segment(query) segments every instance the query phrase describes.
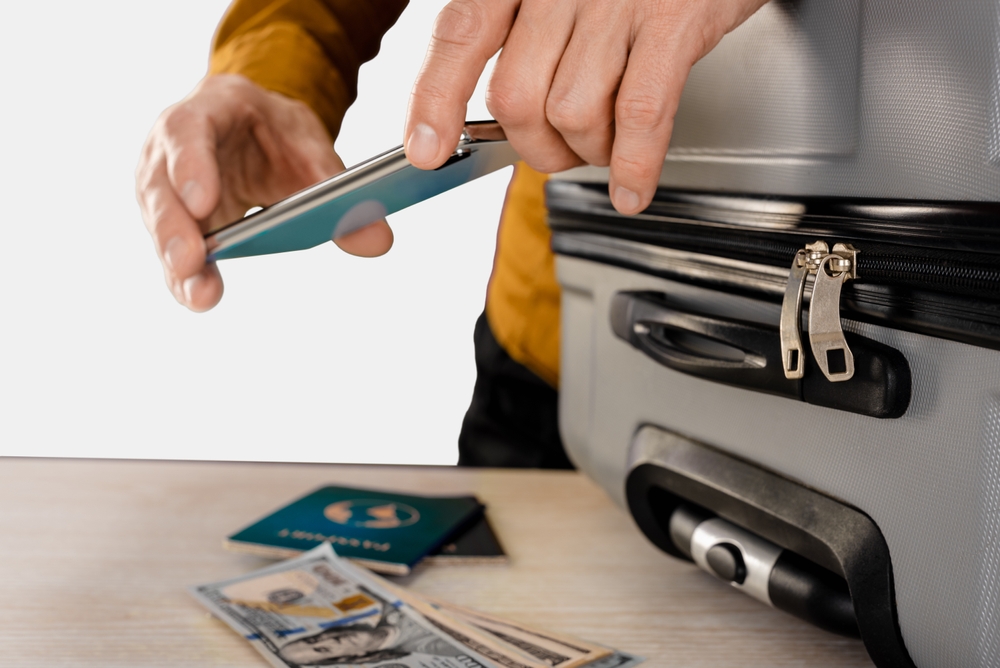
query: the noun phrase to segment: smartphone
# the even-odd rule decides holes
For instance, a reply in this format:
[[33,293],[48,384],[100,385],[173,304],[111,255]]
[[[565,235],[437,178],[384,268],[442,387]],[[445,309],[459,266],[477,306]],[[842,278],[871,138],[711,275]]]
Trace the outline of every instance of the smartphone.
[[422,170],[410,165],[401,146],[379,155],[205,236],[209,260],[216,260],[277,253],[311,248],[353,231],[412,205],[515,163],[519,158],[507,141],[502,128],[494,121],[467,122],[455,152],[442,166],[434,170]]

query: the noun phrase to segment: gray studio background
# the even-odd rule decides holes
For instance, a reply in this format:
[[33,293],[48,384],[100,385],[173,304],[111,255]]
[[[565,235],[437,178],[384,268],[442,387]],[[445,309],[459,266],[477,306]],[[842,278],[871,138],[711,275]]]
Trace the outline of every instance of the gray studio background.
[[[160,110],[188,93],[205,71],[211,35],[228,2],[218,0],[59,2],[17,3],[5,10],[7,30],[0,47],[4,76],[0,194],[4,203],[0,268],[0,455],[17,455],[450,464],[456,460],[456,437],[475,380],[471,329],[482,307],[493,256],[496,227],[509,169],[390,218],[397,242],[388,256],[371,261],[347,257],[331,244],[304,253],[222,262],[227,294],[213,313],[193,314],[176,304],[167,290],[133,195],[133,172],[142,141]],[[348,115],[336,148],[349,165],[400,143],[405,104],[441,0],[426,0],[412,4],[385,39],[380,57],[362,69],[359,99]],[[486,117],[482,82],[470,110],[470,118]]]

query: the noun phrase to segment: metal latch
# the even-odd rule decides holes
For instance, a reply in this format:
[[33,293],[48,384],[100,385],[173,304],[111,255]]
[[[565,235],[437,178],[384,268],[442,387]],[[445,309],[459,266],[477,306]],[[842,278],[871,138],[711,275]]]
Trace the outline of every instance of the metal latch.
[[798,250],[792,263],[788,282],[783,300],[780,323],[780,339],[784,374],[787,379],[801,379],[805,373],[801,329],[802,300],[807,279],[811,274],[815,277],[809,309],[808,333],[814,358],[826,378],[832,382],[848,381],[854,374],[854,358],[844,336],[840,318],[840,296],[843,283],[857,277],[857,255],[859,251],[849,244],[836,243],[831,252],[826,242],[818,241]]

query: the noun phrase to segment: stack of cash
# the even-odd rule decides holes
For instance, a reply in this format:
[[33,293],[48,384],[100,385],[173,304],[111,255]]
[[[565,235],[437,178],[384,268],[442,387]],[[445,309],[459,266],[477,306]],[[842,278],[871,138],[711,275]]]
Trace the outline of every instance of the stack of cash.
[[578,639],[528,629],[522,625],[440,601],[419,597],[338,556],[327,542],[303,555],[235,579],[193,587],[191,593],[214,614],[247,639],[275,668],[295,668],[309,666],[346,666],[390,668],[560,668],[631,668],[643,659]]

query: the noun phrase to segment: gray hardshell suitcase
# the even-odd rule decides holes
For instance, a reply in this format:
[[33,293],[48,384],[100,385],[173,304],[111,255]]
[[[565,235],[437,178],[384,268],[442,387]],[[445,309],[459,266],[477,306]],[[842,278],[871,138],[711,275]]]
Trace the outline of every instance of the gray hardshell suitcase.
[[592,167],[567,173],[549,182],[547,197],[562,298],[561,434],[573,461],[631,511],[641,530],[665,552],[698,564],[744,592],[834,632],[860,636],[876,666],[1000,667],[1000,203],[1000,4],[983,1],[804,0],[769,4],[695,67],[685,89],[657,198],[643,215],[617,216],[606,195],[607,172]]

